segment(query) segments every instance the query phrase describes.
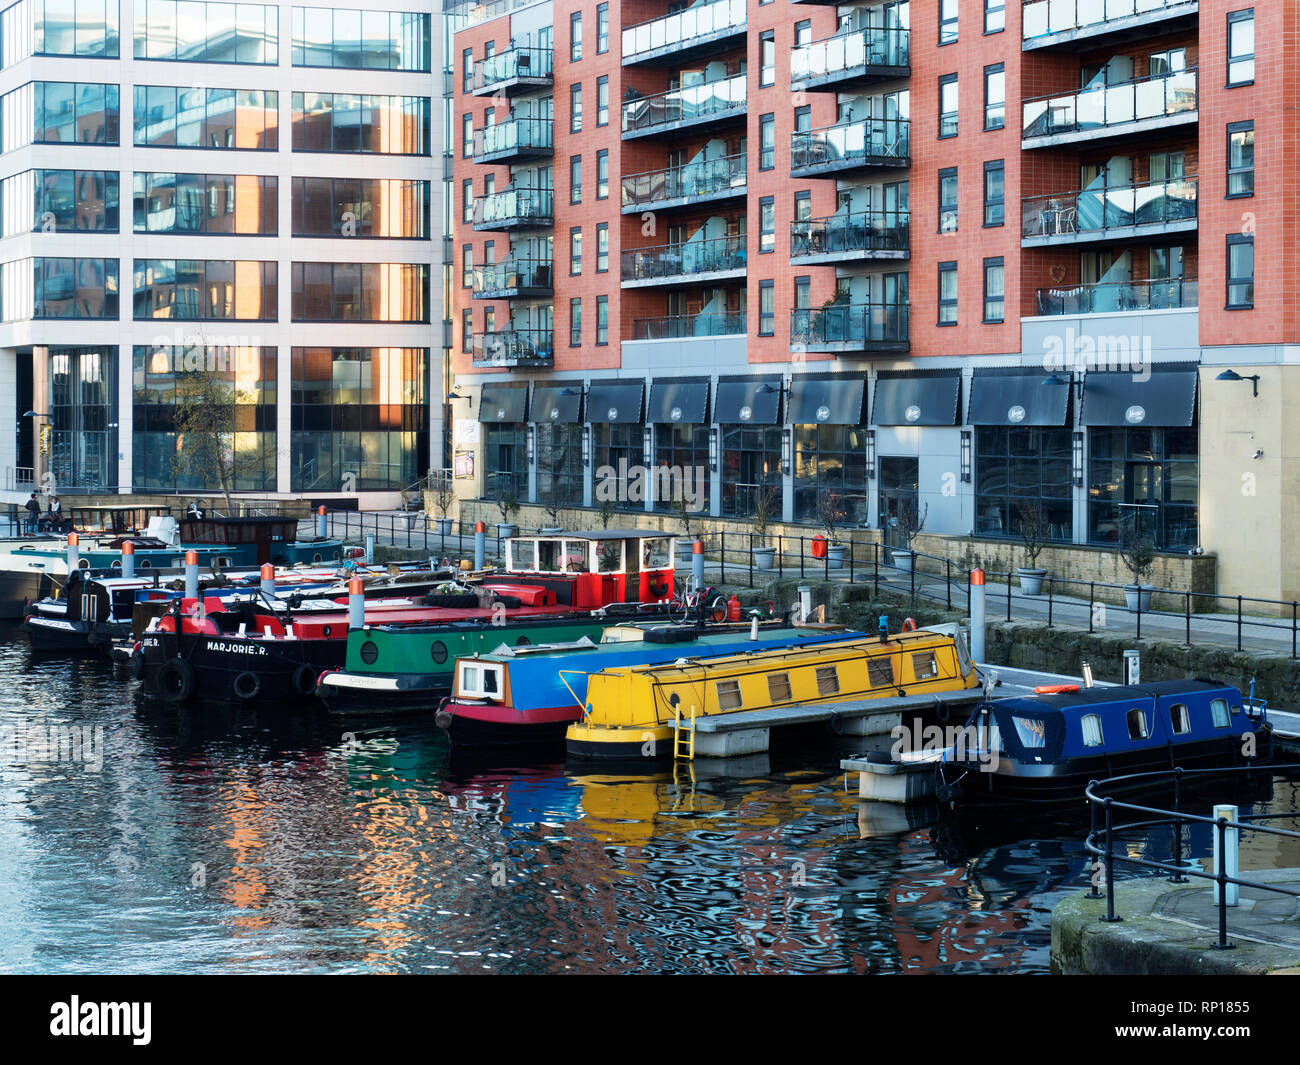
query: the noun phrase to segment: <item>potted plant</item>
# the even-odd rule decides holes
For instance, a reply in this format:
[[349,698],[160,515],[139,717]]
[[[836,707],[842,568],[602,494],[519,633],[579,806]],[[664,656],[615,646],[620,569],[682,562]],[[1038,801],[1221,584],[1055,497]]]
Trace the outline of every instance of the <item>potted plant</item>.
[[915,499],[907,498],[900,500],[896,519],[896,527],[905,544],[905,548],[892,550],[893,565],[899,570],[908,571],[913,570],[915,553],[913,546],[915,539],[923,529],[928,513],[928,503],[920,507]]
[[447,516],[450,508],[455,499],[453,485],[450,477],[444,473],[430,475],[430,494],[433,507],[440,516],[436,521],[437,529],[440,535],[445,536],[450,534],[452,522]]
[[617,510],[615,500],[606,498],[600,501],[597,512],[601,525],[601,529],[608,529],[609,523],[614,516]]
[[694,538],[691,531],[692,514],[683,493],[678,499],[674,501],[673,508],[681,528],[682,534],[677,541],[677,551],[679,562],[688,563],[692,560]]
[[515,496],[513,486],[508,477],[500,477],[502,485],[495,503],[501,515],[501,520],[497,525],[497,533],[499,538],[504,539],[518,535],[518,526],[510,520],[520,509],[518,501]]
[[827,569],[838,569],[843,568],[846,545],[835,541],[835,529],[844,522],[846,515],[842,497],[839,493],[824,490],[819,494],[816,511],[819,524],[826,534],[827,546]]
[[835,292],[822,304],[822,341],[839,341],[848,339],[848,321],[850,292],[847,287],[837,285]]
[[1036,566],[1037,560],[1046,546],[1041,510],[1038,506],[1022,502],[1017,509],[1018,531],[1021,539],[1026,565],[1017,569],[1021,589],[1024,594],[1034,596],[1041,594],[1043,582],[1048,572]]
[[769,571],[773,569],[776,548],[766,544],[767,529],[777,502],[776,492],[769,486],[753,488],[752,526],[757,537],[757,546],[752,547],[752,554],[756,568],[760,570]]
[[1129,611],[1149,610],[1154,586],[1143,583],[1143,578],[1148,575],[1155,562],[1155,547],[1151,539],[1138,533],[1131,521],[1125,527],[1119,551],[1120,557],[1133,576],[1135,583],[1123,586]]

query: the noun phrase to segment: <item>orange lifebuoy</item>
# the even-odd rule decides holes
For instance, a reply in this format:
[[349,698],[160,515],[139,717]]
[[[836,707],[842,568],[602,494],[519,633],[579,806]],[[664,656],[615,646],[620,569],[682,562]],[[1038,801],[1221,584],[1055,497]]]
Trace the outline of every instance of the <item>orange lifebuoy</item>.
[[913,618],[909,617],[905,619],[902,625],[902,631],[905,632],[917,631],[917,624]]
[[1076,684],[1061,684],[1059,685],[1048,685],[1038,686],[1033,689],[1035,694],[1058,694],[1079,692],[1080,686]]

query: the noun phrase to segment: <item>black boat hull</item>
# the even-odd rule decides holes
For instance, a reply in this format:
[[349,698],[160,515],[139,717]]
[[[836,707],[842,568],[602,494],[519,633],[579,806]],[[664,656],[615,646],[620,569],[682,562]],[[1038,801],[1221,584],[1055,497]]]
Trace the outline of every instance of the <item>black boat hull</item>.
[[141,642],[142,675],[146,688],[169,703],[218,702],[265,704],[307,701],[319,707],[315,692],[320,672],[341,667],[346,651],[346,639],[276,641],[274,651],[256,641],[229,636],[198,635],[155,632],[146,634]]

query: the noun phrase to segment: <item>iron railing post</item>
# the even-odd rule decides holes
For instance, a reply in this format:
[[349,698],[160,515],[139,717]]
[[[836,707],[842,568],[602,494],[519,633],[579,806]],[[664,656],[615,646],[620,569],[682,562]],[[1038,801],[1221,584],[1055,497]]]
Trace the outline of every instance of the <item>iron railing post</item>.
[[1047,627],[1052,627],[1053,623],[1053,596],[1054,578],[1049,576],[1048,580],[1049,590],[1048,598],[1049,604],[1049,608],[1047,620]]
[[[1097,831],[1097,804],[1095,799],[1089,797],[1090,824],[1089,839],[1095,842]],[[1096,899],[1103,897],[1099,888],[1099,877],[1095,875],[1089,877],[1090,887],[1086,897]],[[1099,783],[1092,779],[1089,783],[1089,790],[1093,788]],[[1094,867],[1097,858],[1094,854]],[[1100,870],[1093,869],[1094,874]]]
[[1217,821],[1219,868],[1215,879],[1218,885],[1218,941],[1213,945],[1215,949],[1231,949],[1232,945],[1227,940],[1227,922],[1226,918],[1227,900],[1226,894],[1227,878],[1227,858],[1226,841],[1227,819],[1221,816]]
[[1190,601],[1191,595],[1189,591],[1185,597],[1185,638],[1187,646],[1191,647],[1191,614]]
[[1242,611],[1243,597],[1239,595],[1237,597],[1237,644],[1236,649],[1239,653],[1242,649]]
[[1012,601],[1011,574],[1009,571],[1006,575],[1006,587],[1007,591],[1006,600],[1006,618],[1007,622],[1012,622]]
[[725,558],[726,554],[725,547],[725,529],[719,532],[720,552],[720,570],[719,585],[725,585]]
[[1106,845],[1106,851],[1104,875],[1106,879],[1107,909],[1107,915],[1105,921],[1113,923],[1123,920],[1115,915],[1114,878],[1114,860],[1111,803],[1112,799],[1108,797],[1104,800]]
[[1182,767],[1174,767],[1174,810],[1175,816],[1173,824],[1173,863],[1176,869],[1172,882],[1177,883],[1186,883],[1188,878],[1182,875],[1182,847],[1181,834],[1183,821],[1177,816],[1180,812]]
[[1089,634],[1093,634],[1094,630],[1094,610],[1095,588],[1095,582],[1090,581],[1089,586],[1090,590],[1089,595],[1088,615],[1089,619]]

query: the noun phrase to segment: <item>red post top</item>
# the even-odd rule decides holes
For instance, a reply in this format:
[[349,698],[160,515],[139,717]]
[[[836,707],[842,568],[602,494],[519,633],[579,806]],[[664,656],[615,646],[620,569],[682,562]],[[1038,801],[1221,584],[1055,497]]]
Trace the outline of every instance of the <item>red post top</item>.
[[693,554],[704,554],[704,544],[698,539],[693,542],[692,549]]
[[318,507],[317,512],[319,516],[325,516],[327,512],[327,507],[323,504]]
[[266,563],[261,566],[260,572],[262,581],[267,581],[274,580],[275,572],[273,564],[269,563]]
[[67,546],[77,546],[79,543],[79,534],[74,531],[67,534]]
[[134,555],[134,546],[133,542],[128,540],[123,543],[121,547],[121,553],[124,555]]
[[475,533],[485,533],[485,523],[481,521],[477,521],[475,525]]
[[971,585],[976,586],[983,586],[985,583],[985,574],[982,568],[977,567],[971,571],[970,580]]
[[364,581],[360,578],[351,578],[348,583],[348,591],[350,596],[359,596],[364,594]]
[[196,550],[191,549],[186,551],[185,556],[185,562],[186,566],[196,566],[198,562],[198,556]]

